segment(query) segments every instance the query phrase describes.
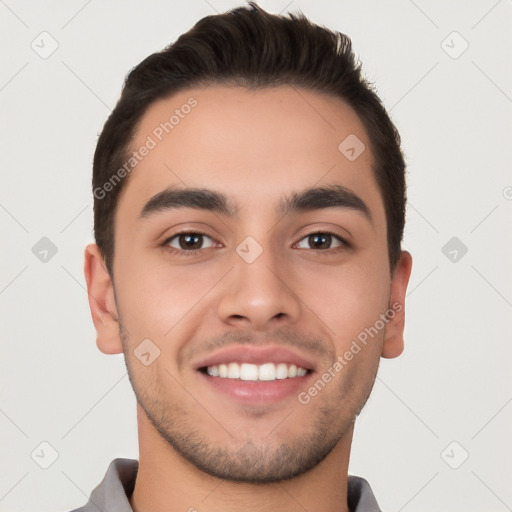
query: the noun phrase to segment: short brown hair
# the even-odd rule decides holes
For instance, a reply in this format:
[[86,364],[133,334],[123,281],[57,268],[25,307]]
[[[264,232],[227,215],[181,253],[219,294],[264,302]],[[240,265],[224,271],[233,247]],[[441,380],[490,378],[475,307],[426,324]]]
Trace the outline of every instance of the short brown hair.
[[129,158],[129,147],[142,117],[150,105],[157,100],[188,88],[215,83],[241,86],[253,89],[289,85],[330,94],[343,100],[356,112],[368,132],[372,153],[376,162],[374,172],[385,205],[389,261],[392,272],[400,255],[405,219],[406,188],[405,183],[405,164],[400,145],[400,136],[371,84],[362,76],[360,64],[354,55],[349,37],[314,24],[301,14],[271,15],[252,2],[247,6],[237,8],[223,14],[208,16],[202,19],[167,48],[148,57],[132,70],[127,77],[118,103],[105,124],[97,144],[93,163],[94,230],[96,240],[110,275],[113,276],[115,213],[120,194],[126,185],[128,176],[105,192],[103,186],[114,178],[116,173]]

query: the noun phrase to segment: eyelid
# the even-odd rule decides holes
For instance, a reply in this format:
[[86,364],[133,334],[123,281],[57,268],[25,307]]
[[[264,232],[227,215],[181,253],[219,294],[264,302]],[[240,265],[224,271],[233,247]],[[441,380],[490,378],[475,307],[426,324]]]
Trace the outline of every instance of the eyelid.
[[[192,228],[183,228],[182,230],[178,231],[167,237],[165,239],[160,245],[170,252],[175,254],[191,256],[205,250],[214,248],[216,244],[219,245],[223,245],[218,240],[201,230]],[[308,250],[312,252],[330,254],[337,251],[352,247],[351,243],[347,241],[345,237],[330,229],[320,227],[302,235],[293,245],[294,248],[305,239],[316,234],[324,234],[332,236],[340,243],[338,246],[327,249],[299,248],[299,250]],[[198,249],[193,249],[187,250],[171,246],[170,242],[182,235],[186,235],[187,234],[191,234],[203,236],[211,240],[213,244],[208,247],[202,247]]]
[[320,233],[329,234],[336,237],[342,241],[347,245],[351,245],[350,240],[352,240],[352,233],[345,227],[337,223],[320,221],[318,222],[312,222],[302,226],[297,232],[298,234],[296,239],[301,240],[305,237]]
[[181,227],[182,224],[165,229],[165,233],[173,233],[169,235],[165,235],[161,234],[159,237],[162,241],[157,243],[160,245],[165,245],[172,239],[180,235],[192,234],[201,235],[210,238],[215,241],[221,243],[219,237],[216,233],[212,234],[211,230],[209,228],[201,227],[196,227],[186,222],[185,226]]
[[312,236],[317,235],[328,235],[335,239],[342,245],[345,243],[343,239],[336,234],[330,232],[324,231],[317,231],[319,232],[314,232],[306,235],[301,238],[297,243],[296,245],[301,243],[303,241],[308,239]]
[[[337,247],[333,247],[328,249],[308,249],[316,252],[321,252],[325,253],[330,251],[334,251],[352,246],[344,237],[335,232],[328,229],[320,229],[312,230],[312,231],[302,236],[294,245],[295,246],[302,241],[307,238],[316,234],[326,234],[331,236],[337,239],[341,243]],[[298,249],[303,249],[302,247]]]
[[178,247],[174,247],[169,243],[172,241],[179,238],[180,236],[190,234],[202,236],[203,238],[207,238],[211,240],[212,244],[210,247],[215,244],[215,240],[210,236],[204,233],[196,231],[182,231],[184,232],[179,232],[167,238],[164,243],[168,246],[178,250],[186,252],[191,252],[207,248],[209,247],[202,247],[201,249],[197,249],[185,250]]
[[[202,231],[198,229],[190,228],[184,228],[180,230],[175,232],[171,235],[165,238],[163,242],[160,243],[160,246],[169,253],[180,256],[192,256],[198,253],[203,252],[208,249],[213,249],[216,244],[221,244],[215,238]],[[170,242],[181,235],[185,235],[190,234],[200,235],[209,239],[213,241],[211,246],[198,249],[192,249],[188,250],[171,246]]]

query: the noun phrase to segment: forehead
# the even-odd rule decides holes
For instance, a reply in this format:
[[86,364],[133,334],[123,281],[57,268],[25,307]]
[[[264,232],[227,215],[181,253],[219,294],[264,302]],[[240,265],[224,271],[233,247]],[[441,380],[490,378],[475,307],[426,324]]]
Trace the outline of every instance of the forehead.
[[278,201],[283,190],[292,191],[317,185],[338,183],[365,196],[368,203],[379,203],[380,197],[373,174],[373,159],[366,130],[355,112],[344,102],[332,96],[288,86],[251,90],[245,88],[219,85],[211,85],[204,88],[192,88],[153,103],[143,115],[131,145],[131,151],[141,153],[144,146],[149,148],[131,173],[124,195],[128,197],[130,205],[141,208],[148,198],[170,186],[211,188],[239,198],[247,205],[257,206],[258,201]]

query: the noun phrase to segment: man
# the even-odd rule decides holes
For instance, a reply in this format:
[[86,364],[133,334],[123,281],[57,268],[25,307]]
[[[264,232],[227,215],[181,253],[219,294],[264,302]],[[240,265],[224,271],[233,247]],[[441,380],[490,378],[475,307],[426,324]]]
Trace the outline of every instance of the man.
[[152,512],[242,510],[379,511],[369,483],[347,473],[354,422],[372,390],[380,357],[397,357],[403,350],[404,300],[411,269],[411,255],[401,250],[405,205],[405,168],[398,135],[379,99],[362,76],[347,37],[314,25],[302,16],[274,17],[253,4],[221,15],[205,17],[164,51],[150,56],[130,73],[117,106],[106,123],[95,151],[93,182],[96,242],[85,250],[85,272],[98,347],[106,354],[123,353],[138,404],[139,460],[115,459],[83,510]]

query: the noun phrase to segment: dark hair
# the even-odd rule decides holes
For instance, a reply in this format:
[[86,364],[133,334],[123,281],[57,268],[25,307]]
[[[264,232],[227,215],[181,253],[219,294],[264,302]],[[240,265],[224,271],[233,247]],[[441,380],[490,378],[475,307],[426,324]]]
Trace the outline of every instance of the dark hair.
[[223,14],[208,16],[197,22],[193,28],[179,37],[175,43],[145,59],[128,74],[117,105],[105,124],[95,151],[93,170],[94,213],[94,229],[96,241],[109,272],[113,276],[115,210],[128,176],[121,180],[121,169],[130,158],[129,148],[144,113],[153,102],[185,89],[216,83],[255,88],[290,85],[332,95],[345,101],[356,112],[366,129],[375,163],[374,173],[385,205],[389,261],[392,272],[400,256],[405,217],[405,162],[400,147],[400,136],[371,84],[362,76],[360,64],[353,53],[350,39],[345,35],[314,24],[301,14],[290,14],[286,17],[269,14],[252,2],[247,6],[237,8]]

